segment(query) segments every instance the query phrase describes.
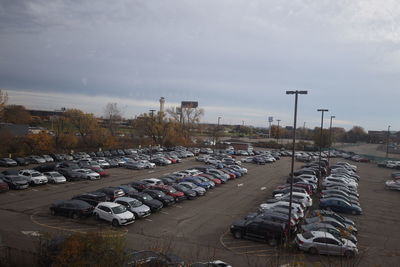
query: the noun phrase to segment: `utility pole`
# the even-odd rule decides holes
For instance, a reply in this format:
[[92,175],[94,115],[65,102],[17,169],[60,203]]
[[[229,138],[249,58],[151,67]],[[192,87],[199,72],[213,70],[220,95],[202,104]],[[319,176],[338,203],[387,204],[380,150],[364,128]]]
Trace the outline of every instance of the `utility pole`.
[[324,112],[328,112],[330,110],[326,109],[317,109],[318,112],[321,112],[321,121],[320,136],[319,153],[319,170],[318,185],[318,189],[320,189],[321,179],[321,166],[322,148],[323,130],[323,126]]
[[387,134],[387,139],[386,154],[386,159],[388,159],[389,151],[390,134],[390,126],[391,128],[390,124],[388,127]]
[[286,94],[294,94],[295,96],[294,118],[293,134],[292,155],[291,167],[290,178],[290,187],[289,208],[288,220],[287,235],[289,241],[291,230],[291,219],[292,211],[293,191],[293,187],[294,167],[295,147],[296,137],[297,111],[298,95],[301,94],[308,94],[308,91],[301,91],[295,90],[297,91],[286,91]]
[[331,149],[332,145],[332,119],[337,117],[333,116],[330,116],[330,121],[329,136],[329,142],[330,146],[328,152],[328,165],[330,166]]
[[218,122],[216,131],[215,135],[215,139],[214,143],[215,141],[214,148],[214,154],[216,153],[216,149],[218,140],[219,129],[221,117],[218,117]]

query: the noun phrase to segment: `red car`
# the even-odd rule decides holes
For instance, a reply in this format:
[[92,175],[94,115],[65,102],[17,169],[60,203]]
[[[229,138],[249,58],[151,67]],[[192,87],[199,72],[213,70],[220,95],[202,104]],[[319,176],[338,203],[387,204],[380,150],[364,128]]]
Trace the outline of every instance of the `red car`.
[[159,190],[170,196],[174,198],[176,202],[181,201],[186,199],[186,197],[183,192],[177,190],[171,186],[167,185],[161,185],[157,184],[159,185],[152,185],[148,187],[151,189]]
[[9,190],[9,187],[7,183],[5,182],[0,178],[0,192],[5,192]]
[[221,169],[219,170],[229,175],[230,177],[230,179],[234,179],[237,178],[235,174],[223,169]]
[[91,167],[90,168],[90,169],[98,173],[101,177],[105,177],[111,175],[108,172],[103,169],[98,167],[93,166]]
[[216,178],[211,175],[206,174],[202,173],[197,176],[201,176],[206,178],[214,182],[216,184],[214,185],[218,185],[222,184],[222,181],[220,179]]

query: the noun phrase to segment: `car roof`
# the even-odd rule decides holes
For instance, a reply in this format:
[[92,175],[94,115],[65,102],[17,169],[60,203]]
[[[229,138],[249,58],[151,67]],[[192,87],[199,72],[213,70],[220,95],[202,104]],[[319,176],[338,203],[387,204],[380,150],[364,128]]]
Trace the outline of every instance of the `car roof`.
[[311,231],[311,234],[315,237],[313,238],[324,237],[335,239],[336,239],[333,235],[327,232],[321,231]]
[[119,197],[114,200],[116,201],[118,200],[123,201],[130,202],[131,201],[135,201],[136,199],[128,197]]
[[120,206],[120,204],[112,202],[101,202],[97,205],[101,206],[99,205],[111,208],[115,207]]

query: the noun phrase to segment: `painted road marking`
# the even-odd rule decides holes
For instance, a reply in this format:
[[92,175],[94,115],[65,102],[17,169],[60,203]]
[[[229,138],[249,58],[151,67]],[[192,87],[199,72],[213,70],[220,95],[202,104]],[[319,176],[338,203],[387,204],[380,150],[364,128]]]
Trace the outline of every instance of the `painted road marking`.
[[262,190],[262,191],[267,189],[265,188],[267,187],[261,187],[260,190]]
[[155,171],[154,170],[150,170],[150,171],[147,172],[149,173],[154,173]]
[[176,205],[173,207],[182,208],[182,206]]
[[153,221],[150,219],[145,218],[147,219],[144,220],[151,222]]
[[241,183],[236,185],[238,186],[239,187],[240,187],[244,185],[245,184]]
[[167,214],[168,216],[169,213],[164,211],[160,211],[160,213]]
[[265,247],[265,245],[263,244],[258,244],[260,245],[255,244],[254,245],[244,246],[230,247],[228,248],[233,249],[245,248],[254,247]]
[[31,190],[36,192],[40,190],[35,189],[31,189]]

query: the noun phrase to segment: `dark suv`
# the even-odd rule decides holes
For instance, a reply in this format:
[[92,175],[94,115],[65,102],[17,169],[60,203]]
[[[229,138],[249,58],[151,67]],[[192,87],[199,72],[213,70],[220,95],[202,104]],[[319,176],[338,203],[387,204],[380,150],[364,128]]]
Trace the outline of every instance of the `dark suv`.
[[115,200],[116,198],[125,196],[125,194],[123,190],[119,188],[115,187],[104,187],[106,188],[102,188],[98,190],[97,191],[97,192],[101,192],[105,194],[107,197],[107,201],[111,201],[111,202]]
[[265,220],[258,218],[254,218],[256,219],[241,220],[234,222],[231,226],[230,230],[234,237],[238,239],[244,238],[251,239],[257,239],[261,240],[266,241],[271,245],[275,245],[280,244],[284,240],[285,234],[285,230],[286,226],[285,224],[273,222]]
[[85,193],[77,195],[72,198],[74,200],[80,200],[84,201],[93,206],[97,206],[98,203],[107,201],[107,195],[101,192],[96,192],[96,191],[94,192]]

